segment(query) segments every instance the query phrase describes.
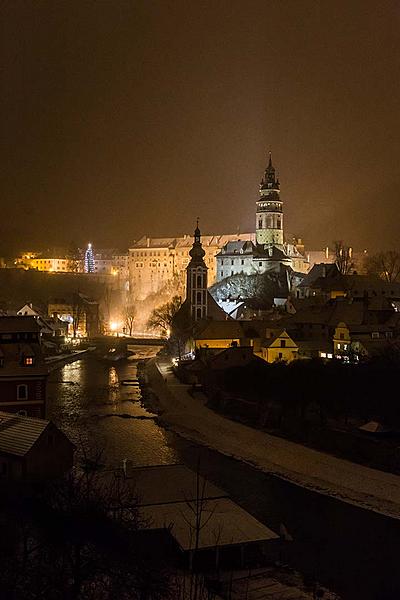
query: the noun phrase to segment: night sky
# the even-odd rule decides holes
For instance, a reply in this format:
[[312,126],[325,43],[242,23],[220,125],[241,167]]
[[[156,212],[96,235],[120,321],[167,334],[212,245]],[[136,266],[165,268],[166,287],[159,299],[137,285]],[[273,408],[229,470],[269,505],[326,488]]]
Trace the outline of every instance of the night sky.
[[196,0],[174,1],[34,1],[4,0],[1,9],[1,139],[2,151],[0,249],[85,243],[90,240],[98,247],[126,247],[141,236],[177,235],[193,231],[196,215],[204,233],[247,231],[255,228],[255,202],[270,148],[280,176],[285,213],[285,232],[302,237],[309,249],[317,249],[340,238],[360,249],[399,247],[400,158],[400,5],[398,1],[307,0],[253,1]]

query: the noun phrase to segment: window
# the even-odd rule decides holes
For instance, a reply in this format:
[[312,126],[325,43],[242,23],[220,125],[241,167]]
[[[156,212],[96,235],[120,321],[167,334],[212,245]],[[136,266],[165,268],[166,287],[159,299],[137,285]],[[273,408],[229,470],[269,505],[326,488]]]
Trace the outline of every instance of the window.
[[262,262],[259,262],[259,267],[263,266],[262,265]]
[[25,384],[20,384],[18,385],[17,386],[17,400],[27,400],[28,398],[28,386]]
[[231,265],[234,265],[234,259],[231,260]]
[[224,265],[224,261],[222,258],[221,263],[222,267]]
[[280,341],[280,346],[281,348],[285,348],[286,346],[286,340],[282,339]]
[[258,228],[262,228],[263,225],[262,220],[263,219],[259,219],[258,222]]
[[197,275],[197,287],[202,287],[202,277],[199,273],[199,275]]
[[344,333],[340,333],[339,337],[340,337],[341,340],[344,340]]
[[202,293],[203,292],[199,291],[197,293],[197,303],[200,303],[201,305],[202,301]]
[[320,353],[320,357],[322,358],[326,358],[327,357],[327,353],[321,351]]
[[34,362],[34,361],[33,357],[24,357],[24,365],[27,366],[33,366]]
[[220,272],[221,278],[223,278],[224,274],[224,273],[221,269],[221,274]]
[[196,314],[198,319],[200,319],[202,316],[202,312],[201,308],[197,308],[197,310]]
[[371,336],[373,339],[378,339],[379,337],[379,332],[373,332],[372,331]]
[[244,259],[241,259],[241,265],[244,265]]
[[279,356],[279,359],[282,359],[283,356],[281,352],[280,352],[278,356]]

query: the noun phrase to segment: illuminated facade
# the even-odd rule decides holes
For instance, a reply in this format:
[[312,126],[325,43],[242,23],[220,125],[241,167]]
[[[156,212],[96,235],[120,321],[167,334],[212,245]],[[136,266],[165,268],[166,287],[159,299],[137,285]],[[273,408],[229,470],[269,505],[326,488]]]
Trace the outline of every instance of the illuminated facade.
[[283,229],[283,204],[280,198],[280,185],[275,173],[275,169],[272,164],[271,151],[269,154],[269,162],[263,178],[260,185],[260,196],[256,203],[256,243],[259,245],[277,245],[283,247],[284,242]]
[[[189,253],[192,248],[193,238],[189,234],[181,237],[169,238],[151,238],[144,236],[129,249],[129,276],[130,288],[135,297],[141,300],[152,294],[156,294],[169,288],[185,297],[186,279],[186,270],[191,258]],[[255,235],[251,233],[243,234],[202,235],[202,246],[205,253],[204,262],[207,268],[208,287],[215,283],[217,274],[216,256],[229,241],[240,240],[250,240],[255,241]]]
[[208,269],[204,261],[205,252],[202,246],[199,227],[197,222],[197,226],[194,233],[194,242],[189,254],[191,259],[187,267],[186,297],[190,304],[191,316],[192,321],[196,321],[207,318],[208,296],[207,273]]
[[307,273],[310,265],[300,250],[305,250],[300,240],[290,243],[284,242],[283,217],[283,205],[280,195],[280,186],[272,162],[271,152],[267,167],[260,185],[259,197],[256,202],[256,226],[255,243],[243,239],[233,242],[228,242],[216,257],[217,267],[217,281],[242,273],[248,275],[270,271],[279,271],[282,265],[291,268],[298,273]]
[[[43,257],[36,254],[28,254],[17,258],[14,262],[15,265],[26,269],[34,269],[43,272],[69,272],[73,270],[71,266],[71,259],[66,257],[54,258]],[[82,265],[79,264],[77,271],[82,271]]]

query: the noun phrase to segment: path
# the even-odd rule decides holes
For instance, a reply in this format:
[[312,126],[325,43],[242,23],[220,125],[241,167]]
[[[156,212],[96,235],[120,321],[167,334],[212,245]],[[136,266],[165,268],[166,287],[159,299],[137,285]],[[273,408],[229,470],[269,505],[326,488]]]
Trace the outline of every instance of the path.
[[164,358],[148,361],[146,370],[149,384],[159,400],[160,421],[181,436],[248,463],[255,467],[288,480],[302,486],[395,518],[400,518],[400,477],[396,475],[363,466],[257,430],[223,417],[205,406],[205,397],[199,392],[194,399],[188,392],[189,386],[180,383],[171,371],[169,360]]

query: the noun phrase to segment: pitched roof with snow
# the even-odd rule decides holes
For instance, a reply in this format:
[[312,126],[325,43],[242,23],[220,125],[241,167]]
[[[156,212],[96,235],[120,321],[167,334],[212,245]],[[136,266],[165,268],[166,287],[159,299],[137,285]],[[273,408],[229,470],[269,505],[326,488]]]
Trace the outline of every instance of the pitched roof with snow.
[[51,421],[12,414],[0,411],[0,452],[20,456],[26,455],[49,425]]

